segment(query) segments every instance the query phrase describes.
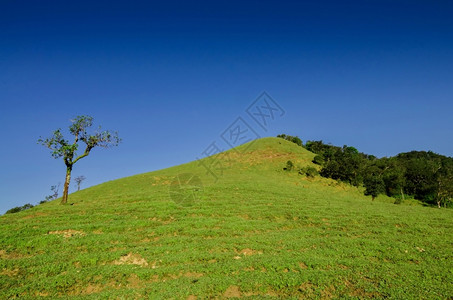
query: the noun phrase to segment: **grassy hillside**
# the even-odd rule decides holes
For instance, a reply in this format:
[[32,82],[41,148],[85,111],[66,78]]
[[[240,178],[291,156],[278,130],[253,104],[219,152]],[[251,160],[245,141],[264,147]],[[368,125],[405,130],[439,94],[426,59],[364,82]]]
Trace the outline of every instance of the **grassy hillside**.
[[[293,172],[282,171],[288,159],[300,167],[310,165],[314,154],[285,140],[274,138],[265,138],[230,151],[220,160],[226,168],[216,182],[198,162],[108,182],[70,195],[69,205],[63,206],[54,201],[20,213],[0,216],[0,298],[33,298],[37,296],[92,298],[132,298],[191,299],[240,297],[261,298],[325,298],[338,297],[353,298],[389,297],[398,299],[453,298],[453,210],[422,207],[411,202],[396,206],[391,199],[381,196],[373,202],[359,190],[321,177],[310,179]],[[184,173],[197,175],[204,188],[183,185],[172,200],[169,191],[176,175]],[[179,201],[178,195],[193,195],[197,196],[192,200]]]

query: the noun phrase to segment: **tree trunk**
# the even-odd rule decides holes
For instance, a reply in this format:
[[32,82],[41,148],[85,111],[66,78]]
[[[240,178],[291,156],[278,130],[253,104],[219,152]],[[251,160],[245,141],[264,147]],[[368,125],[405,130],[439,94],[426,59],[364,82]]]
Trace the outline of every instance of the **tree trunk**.
[[403,189],[401,187],[400,190],[402,198],[402,200],[403,202],[405,198],[404,197]]
[[372,195],[372,201],[376,200],[375,199],[375,196]]
[[61,204],[66,204],[67,202],[68,196],[68,192],[70,181],[71,176],[72,166],[68,166],[67,168],[65,180],[64,187],[63,195],[62,199]]

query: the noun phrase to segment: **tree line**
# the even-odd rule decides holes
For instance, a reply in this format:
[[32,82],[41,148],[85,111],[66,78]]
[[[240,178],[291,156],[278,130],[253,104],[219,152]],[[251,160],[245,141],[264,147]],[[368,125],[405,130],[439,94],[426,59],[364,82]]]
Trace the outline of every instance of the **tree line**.
[[365,195],[370,195],[373,199],[382,193],[395,199],[395,204],[399,203],[407,197],[411,197],[430,205],[436,205],[440,207],[453,207],[453,158],[437,154],[431,151],[413,151],[399,154],[395,156],[379,158],[375,156],[362,153],[353,147],[345,145],[341,147],[327,144],[322,141],[307,141],[304,145],[300,138],[284,134],[276,136],[295,143],[316,154],[312,162],[321,166],[320,175],[324,177],[348,183],[354,186],[365,186]]

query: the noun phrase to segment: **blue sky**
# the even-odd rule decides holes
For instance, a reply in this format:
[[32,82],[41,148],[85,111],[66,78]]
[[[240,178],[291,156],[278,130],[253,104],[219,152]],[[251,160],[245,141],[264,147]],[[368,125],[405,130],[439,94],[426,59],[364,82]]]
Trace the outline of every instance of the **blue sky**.
[[64,165],[62,161],[52,159],[46,149],[36,144],[38,137],[50,135],[54,129],[68,127],[70,118],[82,114],[92,115],[97,123],[107,129],[118,130],[123,142],[119,147],[109,150],[97,149],[74,166],[73,176],[87,176],[82,188],[130,175],[160,169],[194,160],[240,115],[253,126],[244,110],[265,90],[287,113],[271,122],[266,130],[255,128],[259,136],[274,136],[280,133],[298,135],[305,141],[309,139],[356,146],[360,151],[379,156],[388,156],[411,150],[430,150],[453,157],[453,124],[451,117],[453,105],[453,3],[449,1],[249,1],[164,1],[9,1],[2,0],[0,4],[0,132],[2,139],[0,150],[0,214],[14,206],[38,202],[50,193],[50,186],[64,180]]

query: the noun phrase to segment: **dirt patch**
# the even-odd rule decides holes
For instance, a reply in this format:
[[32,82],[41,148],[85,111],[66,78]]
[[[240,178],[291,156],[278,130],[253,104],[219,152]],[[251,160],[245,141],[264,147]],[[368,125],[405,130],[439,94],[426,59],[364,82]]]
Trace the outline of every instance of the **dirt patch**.
[[305,295],[310,298],[313,298],[313,294],[315,290],[315,288],[311,282],[305,282],[300,285],[298,290]]
[[40,212],[37,212],[37,213],[29,215],[23,217],[22,219],[29,219],[41,216],[47,216],[48,214]]
[[137,275],[133,273],[133,275],[132,273],[128,279],[128,282],[127,287],[134,288],[139,288],[143,286],[143,283]]
[[152,186],[161,185],[169,185],[171,184],[171,180],[166,177],[161,177],[155,176],[153,177],[154,183],[153,181]]
[[82,294],[92,294],[101,292],[103,290],[103,286],[98,284],[89,284],[82,292]]
[[128,253],[127,255],[124,255],[120,257],[121,258],[113,262],[114,265],[121,265],[125,264],[134,265],[138,265],[143,267],[148,266],[148,262],[139,254]]
[[199,278],[203,276],[204,275],[203,273],[191,272],[187,272],[183,275],[186,277],[193,278]]
[[31,255],[24,255],[17,252],[13,252],[7,253],[6,250],[0,250],[0,259],[15,259],[28,258],[33,256]]
[[147,237],[142,240],[140,241],[143,243],[155,242],[159,241],[160,237],[153,237],[151,238]]
[[354,284],[347,280],[345,281],[345,285],[348,291],[348,295],[353,297],[364,298],[378,298],[383,296],[378,293],[374,292],[367,292],[362,288],[357,288]]
[[299,267],[302,269],[306,269],[309,267],[303,262],[299,262]]
[[71,229],[66,229],[68,230],[49,231],[47,234],[61,235],[62,236],[65,238],[68,238],[76,236],[85,236],[86,234],[82,231],[75,230]]
[[322,291],[321,292],[321,299],[332,299],[334,296],[336,290],[334,286],[332,285],[330,285]]
[[239,251],[236,250],[236,253],[240,254],[244,256],[249,256],[258,254],[260,255],[264,253],[261,251],[254,250],[249,248],[244,248],[246,249],[243,249]]
[[233,286],[235,285],[228,287],[228,289],[224,292],[223,297],[228,298],[240,298],[241,296],[242,295],[238,286]]
[[196,300],[197,298],[197,296],[193,295],[189,295],[186,300]]
[[[68,296],[72,296],[87,295],[99,293],[104,289],[104,286],[100,284],[97,284],[89,283],[88,286],[84,287],[79,289],[75,287],[72,287],[70,291],[69,291],[64,295]],[[63,294],[59,293],[59,294],[63,296]]]
[[0,275],[8,276],[9,277],[13,277],[18,275],[19,271],[19,269],[17,268],[12,270],[8,269],[3,269],[0,273]]

